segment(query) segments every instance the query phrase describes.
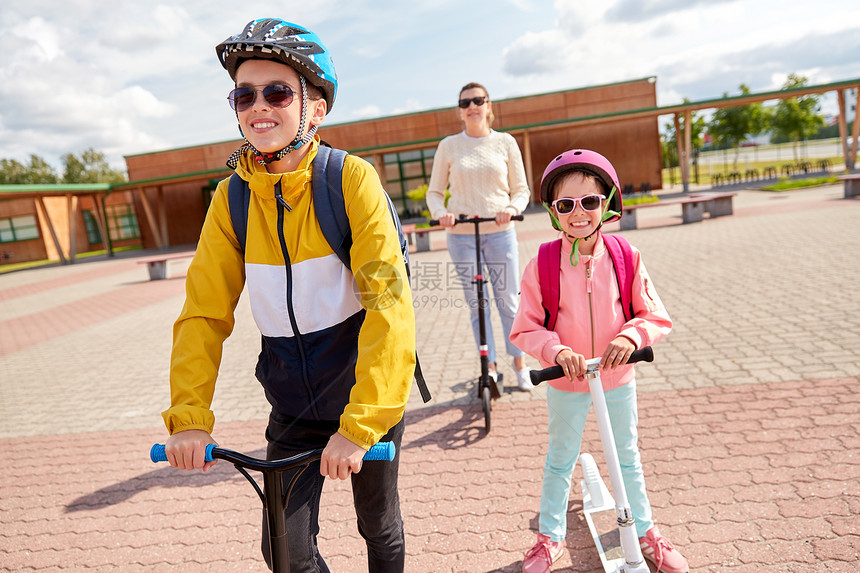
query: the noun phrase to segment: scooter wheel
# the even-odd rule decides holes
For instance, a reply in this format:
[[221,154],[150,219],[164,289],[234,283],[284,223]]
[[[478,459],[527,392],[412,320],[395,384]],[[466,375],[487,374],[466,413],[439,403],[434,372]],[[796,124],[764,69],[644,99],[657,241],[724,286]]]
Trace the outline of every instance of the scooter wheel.
[[488,386],[483,386],[481,396],[482,404],[485,420],[485,431],[489,433],[491,426],[491,394],[490,390]]

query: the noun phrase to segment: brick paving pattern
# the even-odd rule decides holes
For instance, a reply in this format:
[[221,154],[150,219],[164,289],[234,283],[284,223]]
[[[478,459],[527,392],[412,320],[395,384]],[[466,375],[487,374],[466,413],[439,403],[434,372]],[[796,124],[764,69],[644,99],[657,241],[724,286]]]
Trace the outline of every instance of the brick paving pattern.
[[[860,275],[859,201],[843,200],[840,185],[776,194],[741,190],[732,216],[684,226],[670,207],[640,212],[640,230],[624,233],[643,253],[648,269],[676,324],[672,334],[655,349],[657,360],[638,369],[642,456],[656,522],[689,559],[693,572],[860,572],[860,397],[860,305],[855,304]],[[264,571],[259,552],[260,501],[244,479],[223,461],[207,474],[181,472],[147,461],[149,445],[166,437],[158,413],[166,407],[170,329],[183,301],[182,262],[171,263],[170,279],[151,283],[135,255],[0,275],[0,562],[0,571]],[[435,400],[425,407],[413,391],[402,452],[401,491],[408,547],[408,572],[519,571],[523,553],[534,541],[546,440],[544,391],[508,393],[493,405],[493,432],[484,436],[482,412],[473,395],[478,362],[458,287],[447,279],[446,251],[413,254],[419,352]],[[215,402],[217,440],[226,447],[261,455],[267,407],[252,370],[260,342],[243,296],[234,333],[227,342]],[[354,524],[349,484],[329,481],[323,496],[321,550],[333,572],[366,570],[365,549]],[[567,553],[553,571],[601,571],[581,510],[576,468],[568,515]],[[520,227],[521,267],[536,253],[538,243],[553,237],[544,214],[531,214]],[[590,420],[582,443],[604,468],[595,424]],[[513,379],[509,360],[500,358],[500,370]],[[500,324],[496,316],[497,347],[502,347]],[[445,238],[436,233],[433,246],[442,248]]]

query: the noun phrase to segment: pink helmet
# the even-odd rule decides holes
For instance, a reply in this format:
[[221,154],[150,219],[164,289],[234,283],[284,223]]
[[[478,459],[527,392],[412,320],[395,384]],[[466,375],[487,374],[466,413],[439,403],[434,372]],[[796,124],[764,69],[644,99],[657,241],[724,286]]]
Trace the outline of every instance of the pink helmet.
[[622,208],[621,186],[615,170],[611,163],[602,155],[593,151],[582,149],[573,149],[565,152],[553,159],[546,168],[543,174],[540,187],[541,201],[547,205],[551,203],[552,199],[550,195],[553,184],[557,178],[569,171],[583,171],[593,175],[603,182],[608,189],[617,188],[608,205],[608,210],[617,212],[619,216],[608,219],[603,222],[610,222],[621,218]]

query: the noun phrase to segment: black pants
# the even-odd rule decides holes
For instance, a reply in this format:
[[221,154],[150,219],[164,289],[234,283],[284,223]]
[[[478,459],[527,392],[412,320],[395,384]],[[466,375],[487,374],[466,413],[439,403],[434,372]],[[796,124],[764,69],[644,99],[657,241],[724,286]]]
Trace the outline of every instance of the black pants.
[[[405,565],[405,542],[397,488],[400,453],[404,424],[402,419],[381,440],[395,442],[396,458],[391,462],[376,461],[364,463],[360,472],[351,476],[354,502],[359,532],[367,543],[368,557],[368,570],[373,573],[402,573]],[[320,475],[320,463],[318,459],[306,469],[292,490],[285,514],[291,573],[328,573],[329,569],[318,551],[319,515],[320,498],[325,478]],[[272,412],[266,432],[268,442],[267,460],[282,459],[308,450],[324,448],[339,426],[339,421],[324,422],[292,419]],[[267,564],[271,567],[271,561],[267,518],[264,511],[263,524],[262,551]],[[283,478],[285,492],[294,472],[284,472]]]

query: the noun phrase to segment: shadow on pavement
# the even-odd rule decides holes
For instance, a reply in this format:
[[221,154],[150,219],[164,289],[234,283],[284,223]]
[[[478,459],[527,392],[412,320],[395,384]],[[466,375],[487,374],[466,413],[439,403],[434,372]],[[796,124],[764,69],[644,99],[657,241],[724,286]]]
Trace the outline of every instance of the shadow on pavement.
[[[244,477],[228,462],[221,460],[207,472],[178,470],[166,464],[161,464],[159,469],[137,476],[128,480],[109,485],[94,492],[77,498],[64,507],[64,513],[70,513],[81,511],[92,511],[119,504],[128,500],[137,494],[155,487],[163,488],[170,487],[201,487],[223,482],[245,481]],[[267,451],[263,448],[246,454],[253,457],[264,457]],[[253,487],[248,483],[249,488]]]

